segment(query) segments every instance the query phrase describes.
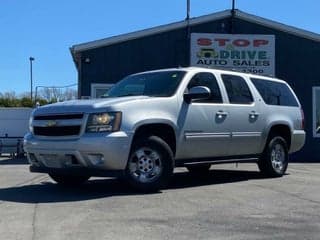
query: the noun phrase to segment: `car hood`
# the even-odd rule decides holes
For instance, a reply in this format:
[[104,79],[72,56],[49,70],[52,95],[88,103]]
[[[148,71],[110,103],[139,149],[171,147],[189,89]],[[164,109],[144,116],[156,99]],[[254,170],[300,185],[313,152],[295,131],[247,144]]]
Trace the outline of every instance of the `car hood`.
[[35,110],[34,115],[54,114],[71,113],[86,113],[94,112],[98,111],[102,109],[107,109],[105,110],[111,109],[117,105],[124,104],[128,102],[146,100],[151,98],[147,96],[130,96],[128,97],[106,98],[101,99],[79,100],[74,100],[51,104],[40,107]]

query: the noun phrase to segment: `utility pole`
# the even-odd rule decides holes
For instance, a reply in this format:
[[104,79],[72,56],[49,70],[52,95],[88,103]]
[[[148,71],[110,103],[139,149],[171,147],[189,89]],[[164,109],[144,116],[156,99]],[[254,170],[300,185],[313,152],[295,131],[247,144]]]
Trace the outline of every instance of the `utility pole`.
[[186,20],[188,21],[190,18],[190,0],[187,0],[187,11]]
[[186,48],[188,49],[189,61],[188,59],[189,63],[188,65],[190,66],[190,57],[191,53],[190,51],[191,37],[190,20],[190,10],[191,6],[190,4],[190,0],[187,0],[187,13],[186,18],[185,20],[187,25],[186,28],[186,32],[187,44]]
[[232,0],[232,4],[231,15],[230,32],[232,35],[234,32],[234,24],[235,26],[234,22],[235,18],[235,12],[236,14],[235,9],[235,0]]
[[32,63],[35,59],[36,58],[30,57],[29,56],[30,66],[30,97],[32,104],[33,102],[33,68]]
[[232,0],[232,10],[234,13],[235,9],[235,0]]

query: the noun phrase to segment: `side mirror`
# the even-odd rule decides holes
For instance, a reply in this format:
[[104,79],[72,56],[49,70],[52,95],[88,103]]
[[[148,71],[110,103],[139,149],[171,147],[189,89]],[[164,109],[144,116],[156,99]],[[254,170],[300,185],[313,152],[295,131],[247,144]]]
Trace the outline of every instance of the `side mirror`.
[[191,103],[192,100],[196,100],[207,99],[211,96],[211,92],[209,88],[204,86],[195,86],[197,87],[192,87],[189,91],[189,92],[184,94],[184,99],[187,103]]

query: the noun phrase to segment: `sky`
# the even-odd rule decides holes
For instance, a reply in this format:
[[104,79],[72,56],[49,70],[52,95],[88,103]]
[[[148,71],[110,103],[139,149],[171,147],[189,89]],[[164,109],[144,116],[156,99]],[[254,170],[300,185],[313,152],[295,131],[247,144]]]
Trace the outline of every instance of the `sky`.
[[[105,38],[183,20],[186,16],[186,0],[163,0],[159,1],[151,0],[89,0],[0,0],[0,93],[13,91],[18,95],[30,92],[30,64],[29,57],[33,57],[33,86],[61,86],[77,84],[77,72],[70,53],[69,48],[73,45]],[[319,0],[281,0],[236,0],[236,8],[242,11],[289,25],[320,34]],[[232,0],[191,0],[191,17],[196,17],[224,10],[230,9]]]

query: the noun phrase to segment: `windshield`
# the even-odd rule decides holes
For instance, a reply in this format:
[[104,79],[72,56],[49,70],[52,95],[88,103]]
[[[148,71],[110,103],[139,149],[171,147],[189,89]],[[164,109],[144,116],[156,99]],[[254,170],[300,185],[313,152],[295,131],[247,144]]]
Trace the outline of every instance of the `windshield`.
[[144,96],[168,97],[173,95],[184,76],[186,72],[182,71],[164,71],[160,72],[143,73],[129,76],[120,81],[109,90],[103,97],[112,97],[133,96],[146,95]]

